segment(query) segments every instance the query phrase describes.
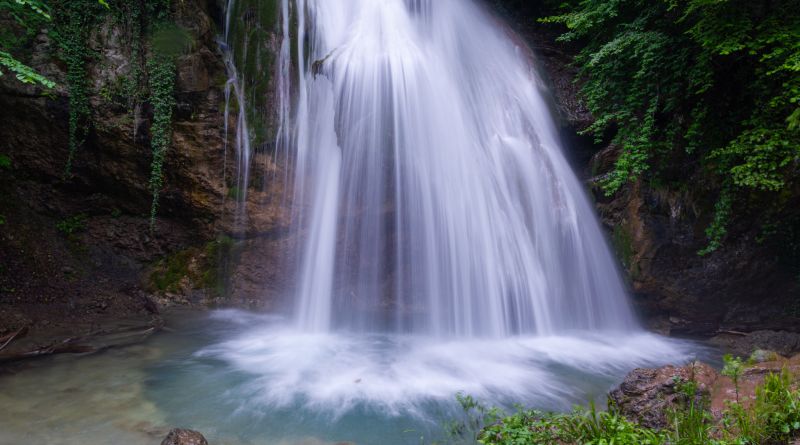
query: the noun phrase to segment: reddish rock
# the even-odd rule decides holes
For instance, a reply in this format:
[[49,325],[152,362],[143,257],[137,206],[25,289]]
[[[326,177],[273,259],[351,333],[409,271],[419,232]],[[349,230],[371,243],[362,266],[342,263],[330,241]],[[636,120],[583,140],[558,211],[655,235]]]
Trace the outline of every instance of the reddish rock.
[[644,426],[652,428],[662,428],[667,426],[667,411],[680,398],[686,397],[679,391],[678,382],[697,381],[697,397],[708,397],[719,375],[711,366],[700,362],[695,362],[682,367],[668,366],[656,369],[637,368],[628,375],[620,386],[609,394],[610,399],[622,414]]
[[204,436],[198,432],[192,430],[182,429],[173,429],[162,442],[161,445],[208,445],[208,443]]

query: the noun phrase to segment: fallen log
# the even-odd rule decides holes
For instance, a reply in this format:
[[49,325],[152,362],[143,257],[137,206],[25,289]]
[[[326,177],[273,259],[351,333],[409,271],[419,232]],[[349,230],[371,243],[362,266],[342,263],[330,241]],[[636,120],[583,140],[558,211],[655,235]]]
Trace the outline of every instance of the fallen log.
[[[100,330],[81,336],[68,338],[45,345],[22,351],[10,353],[0,353],[0,362],[11,362],[58,354],[82,354],[95,353],[107,349],[133,343],[130,339],[135,338],[137,342],[143,340],[159,330],[164,325],[160,321],[154,325],[142,326],[108,330]],[[14,336],[6,342],[9,343],[18,336]],[[4,347],[0,347],[1,352]]]
[[4,349],[12,342],[17,339],[25,336],[28,331],[28,327],[24,326],[16,331],[17,332],[12,333],[0,338],[0,352]]

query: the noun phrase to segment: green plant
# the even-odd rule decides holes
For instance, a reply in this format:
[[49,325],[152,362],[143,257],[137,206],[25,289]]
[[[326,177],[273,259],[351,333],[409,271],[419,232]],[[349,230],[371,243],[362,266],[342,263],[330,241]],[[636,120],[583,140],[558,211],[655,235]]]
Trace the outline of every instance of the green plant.
[[237,186],[233,186],[229,188],[228,187],[227,197],[234,200],[239,201],[243,200],[246,195],[245,190],[244,190]]
[[592,402],[588,408],[576,408],[569,414],[544,413],[536,410],[523,410],[494,422],[482,430],[478,436],[478,442],[485,445],[514,445],[572,443],[590,445],[648,445],[664,444],[667,437],[664,433],[638,426],[614,410],[598,411]]
[[235,247],[235,243],[232,238],[223,235],[207,244],[205,248],[205,262],[200,280],[200,286],[213,292],[218,296],[224,295],[225,291],[226,282],[225,278],[229,272],[229,262],[234,253]]
[[69,237],[71,237],[76,234],[85,230],[86,228],[87,215],[83,214],[78,214],[73,216],[65,218],[57,223],[56,227],[60,232]]
[[158,209],[160,193],[163,186],[163,166],[167,151],[171,144],[172,122],[172,114],[175,103],[174,95],[175,71],[174,62],[167,56],[159,55],[152,58],[148,64],[150,89],[152,94],[151,101],[154,108],[154,115],[151,130],[151,140],[152,152],[151,173],[149,185],[152,196],[151,215],[151,231],[154,227]]
[[0,169],[4,169],[8,170],[11,169],[11,159],[7,156],[3,154],[0,154]]
[[652,445],[665,443],[666,437],[663,433],[653,430],[641,427],[630,421],[614,410],[602,411],[597,411],[595,406],[593,402],[588,409],[577,408],[571,415],[561,418],[561,428],[564,432],[563,437],[569,442],[590,445],[625,445],[629,444]]
[[20,82],[42,86],[46,88],[53,88],[56,84],[38,73],[32,68],[15,58],[11,53],[15,48],[20,46],[35,35],[43,24],[48,22],[51,18],[49,7],[41,0],[0,0],[0,17],[8,15],[17,24],[16,28],[6,27],[0,31],[0,76],[4,75],[3,68],[13,73]]
[[462,410],[462,417],[449,421],[446,425],[447,435],[451,440],[455,440],[472,442],[477,435],[485,425],[495,422],[500,416],[500,410],[496,408],[489,408],[484,405],[471,396],[461,393],[457,393],[456,399]]
[[150,46],[153,54],[146,64],[149,77],[150,102],[153,107],[153,121],[151,127],[151,139],[152,157],[149,187],[152,195],[151,214],[151,230],[154,230],[159,204],[160,193],[164,183],[163,167],[167,152],[172,143],[172,120],[175,103],[174,92],[176,77],[175,59],[183,52],[190,48],[192,41],[187,31],[170,23],[170,0],[152,0],[148,3],[154,23]]
[[770,374],[766,376],[763,384],[757,388],[755,398],[751,410],[755,413],[755,417],[762,426],[762,441],[786,442],[791,438],[795,437],[800,430],[800,393],[792,387],[792,377],[789,371],[784,368],[780,374]]
[[69,151],[65,169],[65,175],[70,176],[76,152],[85,142],[91,123],[91,111],[87,78],[87,64],[94,55],[88,45],[89,35],[108,10],[95,0],[52,0],[53,10],[53,28],[51,33],[60,46],[60,55],[67,67],[67,85],[69,92]]
[[793,200],[784,200],[783,206],[772,205],[784,190],[796,194],[800,165],[800,38],[800,10],[792,0],[777,0],[768,4],[743,0],[614,0],[565,0],[557,5],[558,14],[540,20],[545,23],[559,23],[566,29],[559,39],[581,49],[575,61],[580,73],[581,96],[597,120],[584,133],[593,135],[597,141],[617,144],[622,150],[615,167],[602,184],[608,194],[613,194],[629,181],[641,178],[658,178],[677,187],[691,183],[699,171],[710,180],[705,184],[719,194],[707,232],[708,245],[698,253],[706,255],[723,245],[732,221],[745,216],[749,204],[759,210],[769,209],[780,215],[792,212]]
[[721,374],[730,377],[733,381],[736,399],[736,403],[739,404],[739,379],[742,374],[744,367],[742,360],[738,357],[734,357],[727,353],[723,358],[724,365]]
[[150,280],[152,285],[158,290],[163,292],[166,291],[174,292],[178,290],[182,280],[190,274],[190,270],[189,266],[192,259],[192,252],[189,250],[185,250],[176,253],[158,262],[155,270],[151,275]]

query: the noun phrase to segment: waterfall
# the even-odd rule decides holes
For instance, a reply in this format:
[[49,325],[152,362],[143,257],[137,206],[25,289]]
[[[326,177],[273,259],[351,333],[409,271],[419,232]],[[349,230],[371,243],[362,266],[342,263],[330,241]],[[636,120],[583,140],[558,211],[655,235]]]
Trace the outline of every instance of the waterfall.
[[[687,346],[641,331],[628,304],[626,292],[585,190],[567,163],[528,51],[473,0],[230,0],[231,92],[253,128],[262,123],[252,109],[278,113],[266,137],[274,137],[273,159],[284,168],[269,180],[281,181],[291,226],[284,240],[301,249],[295,272],[296,286],[286,297],[295,305],[292,316],[224,311],[215,314],[233,333],[195,354],[236,370],[238,384],[225,391],[238,412],[274,413],[280,426],[287,420],[327,418],[340,425],[368,425],[382,436],[364,443],[385,443],[385,429],[407,424],[389,418],[408,416],[430,419],[453,407],[454,394],[461,391],[491,405],[510,406],[515,403],[547,409],[565,409],[590,397],[591,388],[605,388],[631,369],[685,360],[689,355]],[[267,33],[276,64],[259,65],[259,45],[269,22],[283,27]],[[277,90],[264,97],[267,83]]]
[[[240,231],[246,223],[246,207],[247,195],[250,181],[251,159],[252,155],[250,130],[247,119],[247,104],[245,90],[245,82],[238,72],[233,47],[234,43],[240,43],[246,47],[249,42],[232,42],[230,34],[231,28],[231,17],[235,4],[235,0],[227,0],[223,40],[220,45],[224,55],[224,63],[228,77],[224,92],[225,101],[224,112],[224,158],[226,163],[223,167],[223,179],[226,188],[236,201],[236,209],[234,215],[234,227]],[[229,119],[232,104],[231,98],[235,99],[236,110],[236,127],[234,133],[235,164],[234,169],[237,178],[229,185],[227,177],[228,142],[230,137]]]
[[[637,330],[620,276],[582,184],[569,167],[529,57],[489,15],[471,0],[283,0],[281,6],[284,41],[296,30],[297,46],[284,42],[280,56],[280,129],[277,146],[285,151],[292,184],[294,225],[305,241],[299,266],[296,323],[304,331],[404,332],[442,337],[501,337],[519,334],[551,335],[573,330]],[[289,102],[290,91],[296,91],[294,103]]]

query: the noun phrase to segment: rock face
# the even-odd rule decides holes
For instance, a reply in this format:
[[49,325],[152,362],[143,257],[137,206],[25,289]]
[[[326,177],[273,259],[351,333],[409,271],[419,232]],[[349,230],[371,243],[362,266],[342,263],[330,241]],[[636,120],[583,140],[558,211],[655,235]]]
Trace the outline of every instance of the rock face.
[[208,443],[204,436],[198,432],[185,429],[173,429],[161,443],[161,445],[208,445]]
[[[272,294],[260,292],[280,269],[276,260],[284,255],[287,219],[281,209],[283,189],[279,176],[271,155],[262,148],[255,154],[250,193],[246,202],[238,204],[232,187],[236,182],[233,130],[225,133],[225,89],[227,75],[217,40],[222,28],[216,2],[203,0],[174,1],[174,19],[192,40],[191,49],[177,59],[176,107],[173,114],[172,145],[165,156],[163,188],[155,231],[150,231],[150,128],[153,111],[146,101],[134,110],[121,103],[119,89],[131,73],[131,59],[124,31],[110,16],[92,32],[89,42],[95,57],[86,64],[92,122],[85,144],[76,152],[71,175],[65,178],[65,166],[68,155],[68,97],[64,64],[57,59],[55,44],[45,35],[37,36],[30,50],[32,67],[59,84],[50,95],[5,75],[0,79],[0,153],[11,160],[10,169],[0,168],[0,336],[30,325],[29,339],[47,331],[62,336],[85,335],[112,318],[152,318],[158,310],[156,303],[171,304],[175,302],[232,305],[268,305]],[[214,245],[221,235],[233,245],[231,257],[220,256]],[[250,289],[230,288],[233,273],[243,277]],[[242,258],[271,266],[268,273],[252,265],[240,265]],[[236,110],[229,114],[229,128],[235,128]],[[221,265],[226,278],[216,279],[212,276]],[[263,72],[265,85],[275,81],[270,72]],[[246,208],[248,219],[235,218],[241,208]],[[260,250],[258,254],[248,254],[250,248]]]
[[746,223],[730,228],[723,247],[704,257],[697,253],[707,245],[705,230],[713,217],[717,187],[694,166],[686,166],[686,172],[695,172],[687,188],[679,190],[639,181],[628,185],[611,198],[598,185],[599,179],[613,168],[620,151],[617,146],[598,147],[574,134],[593,123],[593,117],[578,97],[579,85],[575,83],[576,69],[572,67],[569,49],[554,44],[552,32],[530,24],[533,20],[523,17],[524,24],[517,27],[533,47],[540,61],[538,66],[547,78],[552,91],[562,133],[575,169],[586,178],[601,217],[628,278],[637,306],[653,328],[666,333],[710,336],[722,330],[751,332],[757,330],[784,330],[800,332],[800,308],[797,304],[800,288],[796,272],[780,262],[773,247],[759,241],[760,233]]
[[[795,275],[780,263],[775,253],[757,241],[757,232],[743,228],[733,228],[723,247],[709,255],[702,256],[697,253],[706,245],[705,229],[713,215],[713,193],[700,189],[677,191],[657,188],[640,181],[627,186],[610,200],[596,187],[597,204],[604,224],[610,229],[612,241],[627,272],[637,303],[644,314],[657,321],[665,332],[708,335],[721,330],[745,331],[766,330],[797,330],[800,326],[795,302],[798,295],[798,282]],[[595,158],[615,159],[612,148],[599,153]],[[597,171],[604,172],[608,161],[598,161]]]
[[788,356],[800,350],[800,334],[786,331],[772,331],[762,330],[743,335],[736,333],[726,333],[720,334],[711,338],[710,342],[724,350],[728,351],[732,354],[740,356],[747,356],[753,351],[773,351],[778,354]]

